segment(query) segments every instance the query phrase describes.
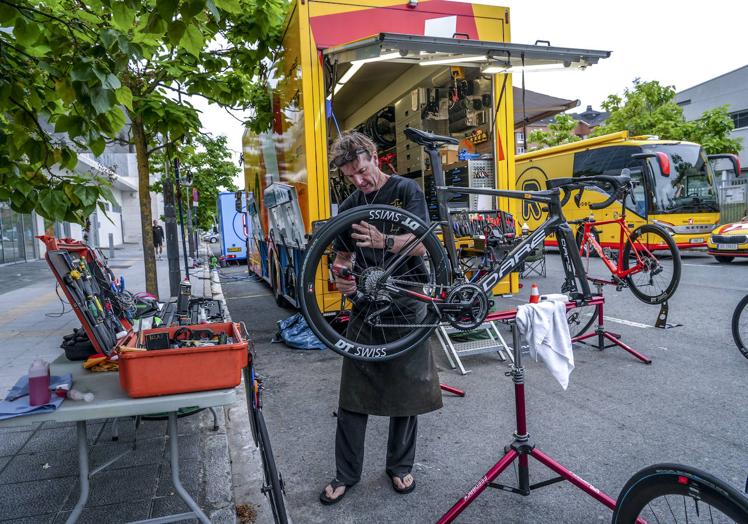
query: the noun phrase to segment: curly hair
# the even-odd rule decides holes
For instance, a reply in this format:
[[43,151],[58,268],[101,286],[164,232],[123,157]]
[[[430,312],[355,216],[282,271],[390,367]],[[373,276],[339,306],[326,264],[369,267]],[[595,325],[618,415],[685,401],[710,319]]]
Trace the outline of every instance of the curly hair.
[[345,158],[355,159],[357,155],[356,151],[364,151],[368,154],[370,158],[376,154],[377,149],[375,144],[368,136],[356,131],[349,131],[341,134],[335,139],[330,148],[330,157],[335,166],[340,166],[335,160],[339,158],[343,159]]

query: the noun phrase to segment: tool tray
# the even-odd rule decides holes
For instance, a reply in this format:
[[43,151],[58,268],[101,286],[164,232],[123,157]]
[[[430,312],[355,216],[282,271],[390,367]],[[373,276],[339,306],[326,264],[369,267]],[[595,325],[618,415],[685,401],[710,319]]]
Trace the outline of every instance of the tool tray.
[[[236,323],[227,322],[151,329],[143,330],[139,337],[136,332],[128,334],[122,341],[118,348],[120,386],[132,397],[147,397],[235,387],[240,384],[242,369],[248,365],[248,337],[245,329]],[[231,343],[208,346],[171,349],[145,350],[145,340],[150,335],[167,334],[171,341],[176,332],[186,327],[196,331],[210,330],[215,334],[221,333],[233,339]]]
[[118,335],[132,327],[115,296],[117,292],[113,289],[114,277],[103,256],[95,249],[82,242],[72,239],[59,239],[48,236],[38,236],[40,240],[45,243],[47,250],[45,258],[50,268],[65,296],[79,320],[96,352],[110,355],[117,342]]

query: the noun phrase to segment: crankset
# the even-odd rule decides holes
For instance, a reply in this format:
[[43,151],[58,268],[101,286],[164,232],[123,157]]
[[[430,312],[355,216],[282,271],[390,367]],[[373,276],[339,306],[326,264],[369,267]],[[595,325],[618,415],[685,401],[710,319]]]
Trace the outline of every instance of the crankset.
[[[474,329],[481,325],[487,316],[490,305],[488,298],[481,288],[474,284],[468,283],[457,285],[449,294],[445,302],[450,306],[446,313],[446,317],[449,322],[454,328],[465,331]],[[443,309],[447,310],[447,306]]]

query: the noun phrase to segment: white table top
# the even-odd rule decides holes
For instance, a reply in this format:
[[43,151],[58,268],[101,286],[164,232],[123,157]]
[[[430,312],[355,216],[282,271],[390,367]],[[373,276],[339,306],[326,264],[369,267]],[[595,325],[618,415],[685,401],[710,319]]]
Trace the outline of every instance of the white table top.
[[91,402],[67,399],[55,411],[0,420],[0,427],[21,426],[47,421],[66,422],[152,414],[176,411],[181,408],[194,407],[205,408],[232,404],[236,397],[234,389],[226,389],[144,398],[130,398],[119,385],[119,374],[115,372],[90,372],[82,368],[82,362],[72,362],[61,356],[51,364],[51,374],[55,375],[72,374],[73,388],[82,392],[92,392],[96,398]]

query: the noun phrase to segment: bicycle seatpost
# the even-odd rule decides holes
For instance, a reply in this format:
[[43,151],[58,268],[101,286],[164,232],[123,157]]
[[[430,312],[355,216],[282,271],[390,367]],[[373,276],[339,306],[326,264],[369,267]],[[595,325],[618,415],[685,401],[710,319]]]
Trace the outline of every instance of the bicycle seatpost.
[[[448,205],[448,194],[444,191],[437,190],[437,199],[442,232],[444,241],[453,270],[456,274],[461,275],[460,265],[455,250],[455,241],[452,226],[451,218]],[[438,149],[433,145],[423,146],[429,158],[435,185],[438,188],[446,186],[441,160],[438,153]]]

